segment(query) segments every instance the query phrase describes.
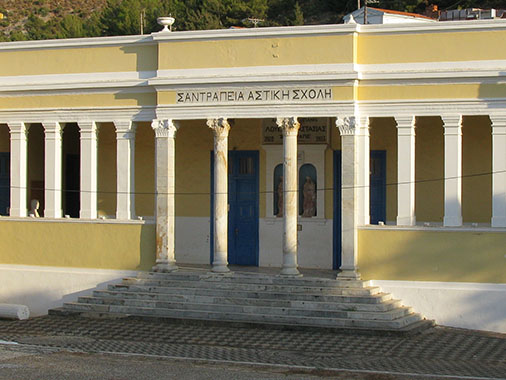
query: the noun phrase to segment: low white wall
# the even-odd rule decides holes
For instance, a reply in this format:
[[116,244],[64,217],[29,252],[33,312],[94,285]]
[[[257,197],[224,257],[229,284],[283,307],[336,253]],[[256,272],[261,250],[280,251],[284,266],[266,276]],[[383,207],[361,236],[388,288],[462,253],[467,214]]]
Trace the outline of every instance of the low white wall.
[[404,305],[413,307],[414,310],[429,319],[435,320],[437,324],[448,326],[506,333],[506,284],[497,284],[430,282],[372,280],[373,284],[381,287],[384,292],[391,293],[394,298],[402,300]]
[[[298,263],[300,267],[324,269],[332,269],[333,242],[332,229],[332,220],[310,218],[300,218],[298,223],[302,226],[302,230],[298,232]],[[176,222],[176,262],[188,264],[210,264],[210,223],[208,217],[177,217]],[[283,218],[260,218],[259,223],[259,267],[281,267],[282,263]]]
[[[332,220],[310,218],[299,218],[298,224],[303,228],[298,233],[298,265],[305,268],[332,269],[333,257],[333,247]],[[283,247],[282,249],[283,229],[283,218],[266,218],[259,221],[259,233],[260,237],[259,254],[259,265],[262,267],[280,267],[282,263]]]
[[210,221],[209,217],[176,217],[176,245],[175,250],[176,258],[176,262],[188,264],[210,264]]
[[134,271],[127,271],[92,269],[65,268],[15,265],[0,265],[0,303],[9,303],[25,305],[29,307],[31,316],[46,315],[49,309],[62,306],[64,302],[76,301],[79,296],[88,295],[97,287],[103,289],[110,283],[119,282],[123,276],[134,276],[138,273]]

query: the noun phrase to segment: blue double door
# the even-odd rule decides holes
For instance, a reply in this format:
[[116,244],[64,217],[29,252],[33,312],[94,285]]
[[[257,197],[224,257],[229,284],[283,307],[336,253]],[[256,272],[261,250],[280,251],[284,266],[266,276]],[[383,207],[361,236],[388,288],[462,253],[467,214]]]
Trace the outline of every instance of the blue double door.
[[[229,151],[228,162],[228,202],[229,206],[228,223],[228,261],[230,265],[258,266],[259,234],[259,226],[258,222],[259,216],[259,156],[258,151]],[[214,155],[211,151],[211,221],[214,220]],[[213,223],[211,222],[211,263],[214,255],[214,238]]]
[[[386,222],[386,151],[381,151],[377,150],[370,153],[370,224],[377,224],[381,221]],[[342,188],[341,175],[342,170],[341,161],[341,151],[334,151],[334,202],[333,245],[334,249],[333,262],[333,268],[338,269],[341,265],[341,229],[342,225],[341,216],[341,186]]]

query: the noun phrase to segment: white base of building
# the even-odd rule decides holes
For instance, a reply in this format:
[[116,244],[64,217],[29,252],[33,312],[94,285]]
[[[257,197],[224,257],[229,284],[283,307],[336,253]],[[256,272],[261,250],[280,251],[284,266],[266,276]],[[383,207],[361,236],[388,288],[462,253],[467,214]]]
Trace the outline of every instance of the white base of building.
[[[333,248],[332,233],[332,220],[312,218],[299,218],[298,223],[302,229],[298,232],[298,266],[306,268],[331,269],[333,260]],[[210,264],[210,225],[208,217],[177,217],[176,222],[176,262],[190,264]],[[283,232],[283,218],[259,218],[259,267],[281,267],[283,254],[282,242]]]
[[109,270],[80,268],[67,268],[17,265],[0,265],[0,276],[1,280],[0,293],[0,303],[27,305],[29,309],[31,317],[47,314],[49,309],[60,307],[66,302],[76,301],[79,296],[90,295],[97,287],[101,289],[106,288],[109,283],[116,282],[127,276],[135,276],[138,272],[132,271]]
[[429,319],[433,319],[439,325],[470,329],[483,330],[502,333],[506,333],[506,284],[492,284],[445,282],[398,281],[378,280],[372,280],[373,285],[380,286],[384,292],[391,293],[395,299],[401,299],[404,305],[410,306],[417,312]]

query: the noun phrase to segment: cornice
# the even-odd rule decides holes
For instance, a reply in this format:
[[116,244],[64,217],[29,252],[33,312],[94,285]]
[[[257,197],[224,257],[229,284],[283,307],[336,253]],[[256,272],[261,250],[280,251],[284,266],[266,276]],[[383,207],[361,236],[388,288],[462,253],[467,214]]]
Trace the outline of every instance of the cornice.
[[136,35],[134,36],[123,36],[101,37],[79,38],[46,40],[26,41],[4,42],[0,43],[0,51],[19,50],[32,50],[52,48],[83,48],[99,46],[110,46],[138,44],[154,44],[153,38],[149,35]]
[[361,34],[388,34],[392,33],[405,34],[411,34],[440,32],[460,32],[482,30],[494,31],[495,30],[506,30],[506,20],[498,19],[492,20],[474,20],[438,22],[434,23],[409,23],[387,24],[383,24],[365,25],[357,24],[357,32]]
[[276,37],[274,38],[300,36],[328,35],[331,34],[350,34],[356,32],[356,25],[352,24],[331,24],[329,25],[315,25],[297,26],[275,27],[246,28],[244,29],[228,29],[206,30],[201,31],[163,32],[152,33],[153,40],[159,42],[165,42],[187,40],[231,39]]

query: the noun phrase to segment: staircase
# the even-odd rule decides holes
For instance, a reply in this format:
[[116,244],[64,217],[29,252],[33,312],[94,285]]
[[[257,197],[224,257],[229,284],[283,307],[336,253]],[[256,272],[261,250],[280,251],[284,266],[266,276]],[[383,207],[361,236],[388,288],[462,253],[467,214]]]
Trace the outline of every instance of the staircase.
[[62,308],[51,310],[49,314],[79,314],[92,317],[123,316],[137,316],[192,320],[269,325],[273,327],[314,327],[332,329],[353,329],[407,332],[420,330],[434,325],[432,321],[427,321],[407,307],[402,306],[400,300],[394,300],[390,294],[382,293],[379,287],[371,287],[369,281],[353,280],[337,280],[311,277],[289,278],[256,273],[238,272],[227,275],[219,275],[201,272],[181,270],[173,273],[154,273],[140,272],[136,278],[124,278],[120,284],[108,286],[108,290],[95,290],[92,296],[79,297],[78,302],[66,303]]

